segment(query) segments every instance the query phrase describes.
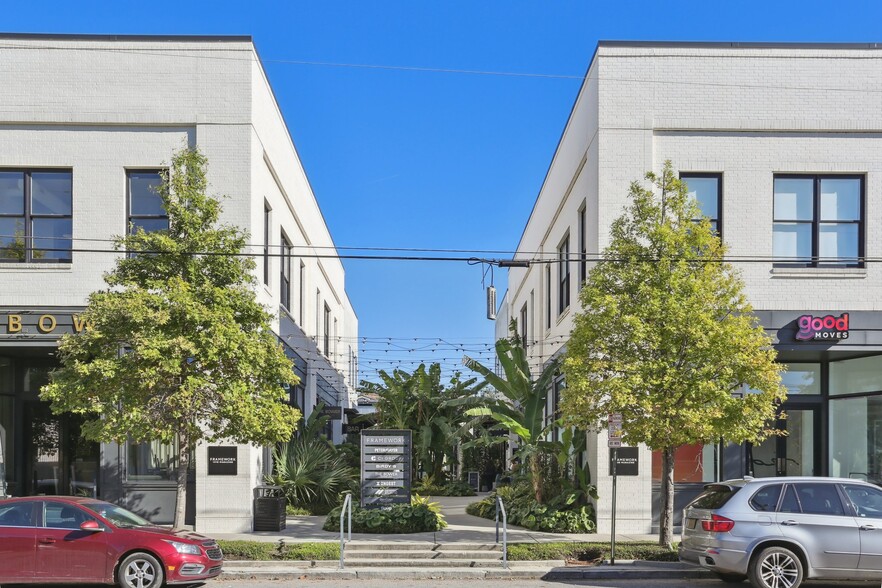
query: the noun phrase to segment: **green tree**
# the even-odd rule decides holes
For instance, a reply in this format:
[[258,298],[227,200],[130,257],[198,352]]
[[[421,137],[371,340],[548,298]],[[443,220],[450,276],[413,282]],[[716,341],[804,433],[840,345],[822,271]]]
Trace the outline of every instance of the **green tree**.
[[557,453],[558,444],[546,440],[550,431],[559,424],[558,420],[545,418],[544,411],[553,380],[559,369],[559,362],[553,359],[544,367],[537,378],[533,379],[525,350],[514,331],[512,337],[498,340],[495,346],[498,361],[504,373],[504,378],[470,357],[465,357],[463,361],[468,368],[482,375],[487,383],[502,396],[486,395],[479,400],[481,405],[467,410],[465,414],[475,417],[488,417],[519,438],[518,455],[522,462],[528,465],[535,499],[540,505],[545,500],[544,489],[543,458]]
[[456,463],[458,446],[466,432],[461,427],[468,419],[453,401],[476,397],[483,384],[475,386],[475,379],[461,380],[458,374],[451,378],[448,384],[442,383],[440,364],[434,363],[427,367],[422,363],[412,374],[396,368],[391,375],[384,371],[380,371],[381,383],[364,383],[362,391],[378,394],[377,423],[381,428],[412,429],[416,464],[414,474],[421,470],[429,475],[434,483],[440,484],[444,481],[446,465]]
[[92,327],[77,335],[63,336],[59,350],[60,368],[52,374],[52,382],[41,389],[41,398],[52,402],[53,411],[84,414],[83,436],[100,442],[178,441],[176,527],[184,524],[185,488],[190,455],[198,443],[223,439],[243,443],[269,444],[291,438],[301,413],[282,402],[286,396],[281,384],[298,382],[270,325],[272,316],[256,301],[253,285],[254,260],[241,254],[247,235],[233,226],[219,224],[220,202],[206,194],[206,159],[196,148],[177,151],[158,191],[169,219],[169,229],[147,233],[142,230],[116,238],[116,249],[127,251],[105,277],[108,288],[90,294],[83,318]]
[[[707,220],[703,218],[696,203],[667,161],[660,176],[648,172],[649,189],[634,181],[629,189],[631,202],[625,213],[611,224],[611,243],[603,253],[604,260],[593,267],[580,293],[581,311],[577,314],[563,367],[567,381],[561,409],[568,421],[586,428],[596,428],[611,413],[622,413],[625,442],[642,443],[663,455],[663,483],[659,542],[668,546],[672,543],[674,450],[681,445],[717,442],[722,437],[734,442],[758,442],[775,431],[770,428],[777,407],[785,397],[770,338],[764,333],[744,295],[742,280],[723,258],[725,248]],[[747,387],[750,393],[733,395]]]

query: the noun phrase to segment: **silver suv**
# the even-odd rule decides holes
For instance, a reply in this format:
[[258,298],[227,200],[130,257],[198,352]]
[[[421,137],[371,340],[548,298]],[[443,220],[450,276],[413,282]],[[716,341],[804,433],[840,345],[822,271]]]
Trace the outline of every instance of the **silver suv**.
[[682,539],[678,550],[681,561],[698,564],[714,572],[725,582],[740,582],[747,578],[756,588],[796,588],[806,579],[878,579],[882,570],[882,489],[860,480],[810,477],[747,478],[706,485],[704,491],[684,509]]

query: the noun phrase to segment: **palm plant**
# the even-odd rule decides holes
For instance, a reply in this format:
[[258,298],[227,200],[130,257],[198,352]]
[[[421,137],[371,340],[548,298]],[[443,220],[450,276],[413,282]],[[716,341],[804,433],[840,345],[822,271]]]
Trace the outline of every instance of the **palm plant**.
[[559,421],[545,418],[544,411],[552,382],[558,371],[559,363],[556,359],[546,365],[537,378],[533,379],[525,350],[517,335],[513,334],[511,338],[498,340],[495,346],[497,357],[505,377],[500,376],[477,361],[467,356],[462,360],[468,368],[482,375],[487,383],[500,394],[496,398],[489,395],[458,404],[470,406],[465,415],[476,417],[475,425],[481,420],[491,419],[504,429],[517,436],[519,443],[517,454],[523,463],[528,464],[534,496],[537,502],[542,503],[544,496],[542,465],[543,455],[555,453],[559,444],[545,440],[554,426],[559,426]]
[[297,436],[288,443],[281,444],[273,451],[274,473],[267,477],[267,482],[280,487],[287,498],[289,504],[307,509],[316,514],[327,512],[335,505],[343,491],[351,488],[356,478],[356,471],[349,466],[345,457],[320,433],[329,417],[321,415],[321,402],[303,423]]

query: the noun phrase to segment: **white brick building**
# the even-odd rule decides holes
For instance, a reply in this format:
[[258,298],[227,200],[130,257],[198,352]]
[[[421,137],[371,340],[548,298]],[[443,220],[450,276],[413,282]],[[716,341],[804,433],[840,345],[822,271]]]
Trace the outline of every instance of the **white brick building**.
[[[882,469],[882,265],[872,262],[882,256],[882,52],[878,45],[831,45],[601,42],[596,51],[520,241],[516,259],[559,259],[569,253],[568,262],[509,269],[509,286],[500,315],[517,319],[537,367],[564,348],[578,307],[578,288],[588,266],[579,261],[580,253],[592,258],[609,243],[609,227],[626,205],[629,183],[670,160],[719,227],[733,261],[744,277],[747,293],[767,331],[775,338],[779,361],[789,366],[784,382],[791,392],[786,406],[788,435],[753,448],[682,448],[674,471],[680,496],[677,507],[705,481],[751,474],[838,475],[879,481]],[[640,476],[620,479],[616,529],[622,532],[648,532],[651,526],[651,498],[660,466],[648,450],[640,449]],[[839,317],[849,314],[849,338],[804,341],[797,338],[800,317]],[[589,439],[589,460],[602,497],[610,497],[605,437]],[[609,499],[598,504],[599,529],[609,529]],[[497,322],[497,336],[505,336],[506,325]],[[830,318],[827,330],[838,330]]]
[[[291,390],[291,399],[309,412],[319,399],[341,410],[353,404],[357,370],[357,318],[346,293],[344,269],[340,261],[326,256],[335,252],[334,244],[250,37],[155,37],[4,35],[0,53],[0,257],[0,383],[0,441],[4,445],[10,494],[66,493],[84,488],[110,500],[122,501],[158,522],[171,521],[175,490],[163,448],[58,443],[46,448],[35,442],[44,427],[57,427],[64,439],[78,436],[79,425],[73,417],[51,418],[45,404],[38,401],[36,392],[53,364],[52,353],[61,332],[69,331],[89,292],[104,286],[102,275],[115,261],[108,239],[127,231],[130,222],[154,226],[163,221],[146,187],[183,145],[197,145],[209,160],[210,193],[224,197],[222,219],[248,231],[257,263],[257,296],[276,316],[274,326],[303,381]],[[239,446],[237,476],[208,476],[206,446],[197,449],[193,499],[188,501],[189,517],[201,531],[250,530],[252,490],[268,466],[263,448]],[[17,241],[60,251],[26,252],[14,248]],[[340,438],[340,419],[334,421],[335,437]]]

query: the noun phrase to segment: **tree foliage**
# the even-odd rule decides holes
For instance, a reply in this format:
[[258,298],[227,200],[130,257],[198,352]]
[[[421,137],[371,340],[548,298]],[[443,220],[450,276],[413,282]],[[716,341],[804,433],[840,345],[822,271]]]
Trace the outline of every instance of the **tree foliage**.
[[169,220],[169,229],[147,233],[141,229],[115,239],[116,248],[128,253],[117,258],[114,269],[104,276],[108,288],[92,293],[82,317],[91,326],[80,334],[63,336],[59,350],[61,365],[40,395],[51,403],[55,412],[73,412],[88,417],[81,430],[86,437],[104,442],[180,441],[177,465],[178,498],[175,525],[183,525],[184,493],[189,456],[198,443],[224,439],[242,443],[267,444],[291,438],[300,413],[282,402],[286,396],[281,384],[298,382],[271,327],[271,315],[255,300],[252,258],[241,254],[248,238],[239,228],[219,224],[220,202],[207,195],[206,158],[196,149],[184,149],[176,153],[158,191]]
[[480,399],[479,405],[468,409],[466,414],[475,417],[488,417],[518,438],[518,455],[523,462],[529,465],[535,500],[540,504],[544,502],[544,478],[542,474],[542,460],[544,454],[557,454],[557,444],[547,440],[550,431],[560,424],[556,418],[546,419],[544,412],[553,380],[559,369],[558,360],[552,360],[545,366],[537,378],[533,379],[526,352],[517,335],[513,334],[511,338],[497,340],[495,347],[497,356],[505,377],[501,376],[472,358],[464,358],[465,365],[483,376],[485,380],[499,395],[495,396],[487,395]]
[[[667,161],[660,176],[648,172],[649,189],[634,181],[630,189],[630,206],[611,226],[611,242],[603,254],[604,260],[593,267],[579,295],[582,309],[576,317],[563,368],[567,379],[561,410],[570,422],[596,429],[609,413],[622,413],[625,443],[642,443],[664,454],[663,501],[660,541],[670,544],[673,501],[673,450],[681,445],[718,442],[721,437],[734,442],[758,442],[773,432],[769,425],[784,394],[770,338],[764,333],[743,293],[743,283],[731,265],[723,261],[725,249],[709,222],[704,217]],[[732,393],[749,390],[743,397]]]
[[457,447],[467,433],[461,426],[468,420],[454,401],[467,398],[475,398],[483,385],[475,385],[475,378],[463,380],[456,374],[447,384],[442,383],[440,364],[434,363],[427,367],[422,363],[412,374],[396,368],[391,374],[380,370],[381,383],[364,383],[361,389],[365,392],[378,394],[376,423],[383,428],[412,429],[415,456],[417,465],[414,474],[420,469],[427,474],[436,485],[444,482],[446,465],[457,463]]

